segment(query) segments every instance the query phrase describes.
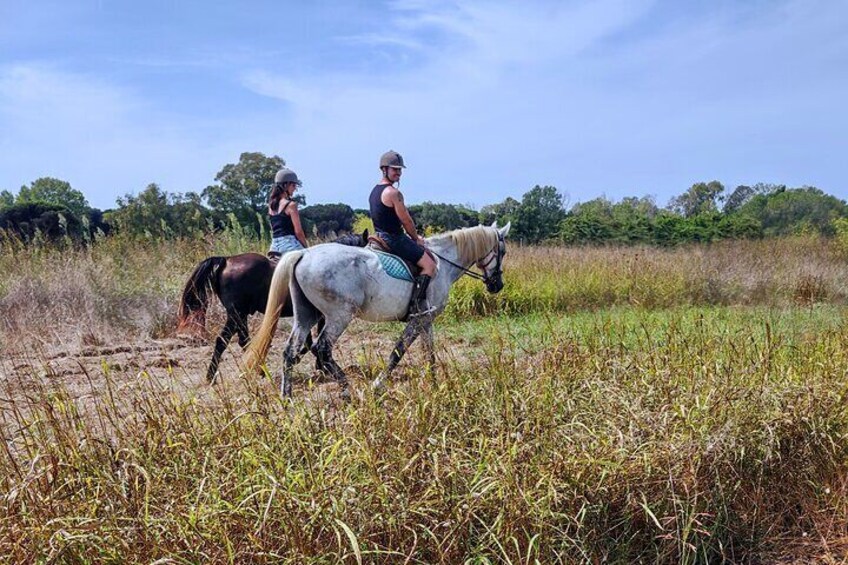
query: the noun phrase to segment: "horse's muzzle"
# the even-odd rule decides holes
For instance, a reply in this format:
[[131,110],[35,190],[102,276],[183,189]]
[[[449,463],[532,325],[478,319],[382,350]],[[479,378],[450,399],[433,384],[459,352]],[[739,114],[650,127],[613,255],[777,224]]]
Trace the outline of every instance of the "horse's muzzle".
[[498,278],[494,280],[486,280],[486,287],[488,292],[494,294],[499,292],[503,289],[504,285],[503,281],[500,277],[496,277]]

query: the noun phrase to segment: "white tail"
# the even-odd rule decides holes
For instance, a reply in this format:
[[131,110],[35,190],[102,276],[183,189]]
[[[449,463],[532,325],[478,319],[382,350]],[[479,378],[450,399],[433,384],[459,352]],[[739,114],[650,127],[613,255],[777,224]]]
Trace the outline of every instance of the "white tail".
[[289,285],[294,268],[303,255],[304,251],[300,250],[286,253],[281,258],[274,272],[269,291],[268,301],[261,326],[257,333],[251,340],[242,360],[245,367],[249,373],[257,372],[264,363],[276,330],[281,311],[289,294]]

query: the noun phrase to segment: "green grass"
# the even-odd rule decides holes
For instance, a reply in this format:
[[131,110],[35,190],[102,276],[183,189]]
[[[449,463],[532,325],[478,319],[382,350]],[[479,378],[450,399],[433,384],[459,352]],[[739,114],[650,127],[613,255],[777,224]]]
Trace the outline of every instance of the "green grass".
[[540,316],[506,317],[442,325],[438,333],[443,363],[436,377],[421,377],[416,366],[392,385],[389,396],[380,402],[368,396],[340,408],[301,396],[289,407],[264,383],[247,381],[242,395],[221,387],[214,399],[173,394],[166,375],[152,368],[137,388],[121,388],[122,399],[101,395],[92,420],[59,388],[45,385],[29,404],[4,407],[4,423],[16,430],[0,466],[4,519],[0,524],[0,552],[12,561],[147,562],[168,557],[178,562],[272,562],[281,558],[302,562],[567,562],[703,562],[755,560],[794,550],[789,543],[806,539],[844,540],[848,519],[845,477],[848,470],[848,333],[838,306],[808,309],[684,308],[661,312],[627,307],[563,317]]
[[[0,381],[0,424],[5,440],[0,459],[0,561],[85,563],[134,562],[328,562],[509,563],[770,561],[784,555],[807,558],[848,548],[848,329],[845,322],[848,267],[829,241],[811,238],[741,242],[666,250],[625,248],[583,249],[509,247],[504,292],[493,297],[476,280],[459,282],[436,332],[441,364],[436,376],[422,376],[415,357],[405,362],[382,402],[367,395],[341,407],[309,387],[298,387],[294,404],[283,403],[270,383],[229,373],[215,389],[179,386],[201,378],[176,367],[113,368],[104,360],[100,373],[85,375],[91,391],[69,390],[62,376],[43,369],[47,348],[58,343],[72,354],[82,344],[125,344],[171,335],[179,292],[195,264],[205,256],[263,249],[262,243],[233,232],[206,241],[142,242],[107,237],[88,249],[28,247],[0,239],[0,369],[7,370],[22,350],[34,368]],[[342,337],[350,345],[377,335],[389,347],[399,325],[362,325]],[[365,344],[357,357],[366,375],[378,368],[382,353]]]

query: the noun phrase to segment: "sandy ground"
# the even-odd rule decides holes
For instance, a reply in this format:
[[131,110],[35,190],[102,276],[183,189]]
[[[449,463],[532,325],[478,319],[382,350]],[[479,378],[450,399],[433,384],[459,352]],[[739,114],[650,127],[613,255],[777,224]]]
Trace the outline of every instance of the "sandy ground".
[[[240,368],[241,349],[234,337],[221,361],[218,381],[212,387],[206,382],[206,374],[215,339],[174,335],[163,339],[145,338],[103,345],[65,344],[39,344],[33,335],[30,348],[24,343],[25,336],[19,336],[14,352],[0,357],[0,412],[12,403],[27,404],[60,391],[84,406],[94,404],[99,397],[108,394],[126,398],[134,396],[131,391],[154,385],[169,392],[203,401],[217,402],[223,392],[239,394],[247,386],[258,384],[275,393],[278,384],[257,375],[250,384]],[[376,324],[355,321],[337,344],[335,358],[348,375],[352,392],[362,394],[380,369],[400,331],[400,325]],[[308,353],[295,369],[294,397],[302,395],[315,399],[326,398],[331,401],[338,396],[339,386],[314,369],[314,358]],[[421,344],[416,342],[394,374],[399,381],[413,377],[422,371],[424,357]],[[290,326],[282,322],[266,362],[272,375],[278,376],[282,365],[282,352]],[[261,319],[255,316],[251,325],[254,332]],[[210,322],[206,328],[215,331],[217,326]]]

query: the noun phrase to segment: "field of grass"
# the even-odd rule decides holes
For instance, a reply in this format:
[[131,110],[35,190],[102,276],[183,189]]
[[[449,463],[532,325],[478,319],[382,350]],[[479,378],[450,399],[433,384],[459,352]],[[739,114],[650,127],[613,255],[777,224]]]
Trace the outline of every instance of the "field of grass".
[[[780,560],[838,562],[848,555],[848,337],[844,261],[821,240],[799,239],[670,250],[510,248],[505,292],[492,299],[470,280],[462,283],[437,331],[439,366],[435,376],[422,375],[413,355],[382,400],[369,395],[366,378],[353,379],[354,398],[348,405],[297,387],[294,402],[282,401],[267,381],[231,374],[216,388],[177,389],[174,382],[201,376],[169,365],[130,371],[101,364],[100,389],[83,403],[58,377],[33,376],[25,395],[17,394],[13,378],[1,381],[0,420],[6,446],[0,457],[0,557],[9,562],[214,562],[391,563],[766,562]],[[87,251],[4,249],[0,259],[0,316],[4,321],[0,359],[50,346],[152,339],[169,335],[178,291],[196,261],[221,249],[209,242],[135,245],[106,241]],[[360,326],[341,340],[396,336],[396,325]],[[344,355],[367,376],[381,355],[352,348]]]

